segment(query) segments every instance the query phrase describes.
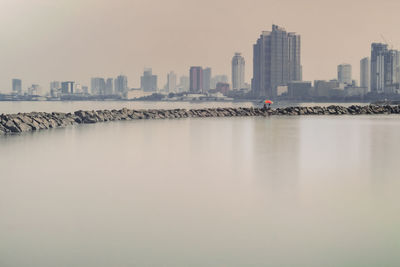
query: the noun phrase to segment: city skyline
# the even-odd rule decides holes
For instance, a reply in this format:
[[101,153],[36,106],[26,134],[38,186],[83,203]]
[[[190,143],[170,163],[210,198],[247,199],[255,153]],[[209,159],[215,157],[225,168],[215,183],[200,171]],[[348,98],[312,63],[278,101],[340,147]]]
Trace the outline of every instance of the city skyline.
[[[363,5],[353,2],[346,2],[346,10],[339,10],[337,3],[320,3],[316,1],[302,1],[290,3],[290,9],[287,4],[278,5],[275,1],[253,1],[253,5],[243,4],[230,5],[227,1],[219,1],[215,2],[216,11],[211,11],[207,22],[200,25],[195,19],[199,16],[194,10],[194,1],[172,1],[167,4],[161,1],[155,1],[158,7],[180,18],[175,20],[164,19],[165,15],[161,11],[154,14],[157,19],[144,24],[139,22],[154,11],[149,4],[142,1],[131,3],[124,1],[114,1],[112,5],[103,1],[96,1],[96,6],[91,5],[93,1],[60,1],[55,5],[53,1],[41,0],[37,8],[33,2],[4,0],[0,10],[2,23],[0,29],[6,41],[2,46],[1,52],[2,64],[0,71],[0,91],[11,92],[10,79],[17,77],[23,79],[24,89],[30,84],[39,84],[44,87],[52,80],[73,80],[86,85],[90,84],[90,77],[115,77],[120,73],[125,73],[128,77],[132,87],[139,88],[141,71],[144,66],[153,66],[154,73],[161,74],[173,70],[180,75],[186,74],[189,67],[193,65],[210,66],[216,74],[230,74],[230,60],[234,52],[240,51],[249,62],[252,60],[252,41],[273,23],[300,33],[302,37],[302,50],[303,80],[331,79],[336,76],[336,66],[344,61],[354,66],[353,77],[359,77],[358,63],[361,58],[369,55],[371,42],[383,42],[381,34],[397,49],[400,39],[393,24],[396,8],[400,6],[396,1],[386,1],[376,4],[371,1],[363,1]],[[124,15],[111,20],[103,21],[98,17],[86,14],[105,13],[110,7]],[[311,20],[306,20],[294,15],[300,13],[304,16],[313,16],[316,9],[322,13],[314,18],[323,18],[317,25]],[[330,19],[339,11],[342,19],[335,25],[331,25]],[[249,63],[245,79],[248,83],[251,78],[252,68]],[[385,16],[368,16],[368,10],[385,13]],[[251,15],[238,20],[244,7]],[[159,84],[165,84],[167,78],[163,75],[160,79]],[[352,19],[353,23],[344,27],[346,19]],[[354,14],[363,14],[358,20],[354,20]],[[224,10],[224,20],[220,19],[221,13],[217,10]],[[160,41],[165,39],[167,33],[169,39],[160,45]],[[21,2],[25,4],[25,9],[20,8]],[[96,39],[96,46],[91,42]],[[104,39],[111,35],[110,40]]]

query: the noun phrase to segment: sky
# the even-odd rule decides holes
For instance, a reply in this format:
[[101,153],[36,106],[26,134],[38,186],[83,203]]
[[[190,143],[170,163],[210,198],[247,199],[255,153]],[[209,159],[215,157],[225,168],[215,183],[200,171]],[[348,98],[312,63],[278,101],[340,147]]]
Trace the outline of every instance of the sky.
[[11,92],[11,78],[22,78],[24,90],[31,84],[40,84],[46,92],[49,88],[49,83],[53,80],[63,81],[70,80],[90,86],[90,77],[115,77],[120,74],[128,75],[129,87],[140,87],[140,75],[145,67],[153,67],[153,72],[159,76],[159,87],[164,87],[167,73],[172,70],[179,75],[188,75],[190,66],[211,67],[213,74],[226,74],[231,77],[231,59],[235,52],[241,52],[246,59],[246,81],[250,82],[252,75],[252,47],[263,30],[270,30],[273,23],[285,27],[287,31],[300,33],[302,41],[303,80],[328,79],[337,78],[337,64],[348,63],[353,65],[353,79],[359,80],[359,59],[370,55],[371,42],[387,42],[395,48],[400,49],[400,0],[338,0],[334,1],[312,0],[160,0],[0,0],[0,92]]

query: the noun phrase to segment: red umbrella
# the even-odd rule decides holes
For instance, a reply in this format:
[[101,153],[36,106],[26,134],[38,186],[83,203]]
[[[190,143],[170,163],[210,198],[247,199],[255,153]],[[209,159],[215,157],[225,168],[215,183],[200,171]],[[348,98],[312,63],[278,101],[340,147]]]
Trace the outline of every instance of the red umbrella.
[[265,100],[264,103],[267,104],[273,104],[273,101],[269,100]]

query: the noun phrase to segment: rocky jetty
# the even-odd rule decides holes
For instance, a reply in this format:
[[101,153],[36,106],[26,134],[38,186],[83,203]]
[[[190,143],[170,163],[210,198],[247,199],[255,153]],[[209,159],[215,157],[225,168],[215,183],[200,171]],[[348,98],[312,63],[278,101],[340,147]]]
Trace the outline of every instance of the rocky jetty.
[[73,113],[62,113],[54,112],[52,113],[38,112],[11,114],[4,114],[0,115],[0,135],[4,134],[34,131],[45,129],[64,127],[77,124],[89,124],[101,122],[125,120],[156,119],[198,118],[211,117],[234,117],[257,116],[285,115],[289,116],[308,115],[349,115],[384,114],[400,114],[400,105],[384,105],[386,106],[374,105],[362,106],[354,105],[347,107],[333,105],[326,107],[315,106],[313,107],[291,107],[271,109],[265,110],[261,108],[215,108],[193,109],[188,110],[184,109],[162,110],[163,109],[140,110],[125,109],[117,110],[77,111]]

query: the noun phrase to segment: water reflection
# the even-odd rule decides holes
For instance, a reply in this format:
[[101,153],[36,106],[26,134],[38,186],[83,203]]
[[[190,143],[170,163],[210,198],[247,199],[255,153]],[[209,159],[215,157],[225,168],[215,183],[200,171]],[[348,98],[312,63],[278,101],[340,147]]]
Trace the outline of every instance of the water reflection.
[[396,266],[400,265],[398,226],[400,222],[399,189],[397,160],[399,123],[397,117],[387,116],[331,117],[228,118],[190,119],[117,122],[78,126],[13,136],[0,137],[0,266],[269,266],[324,266],[327,262],[332,266]]

